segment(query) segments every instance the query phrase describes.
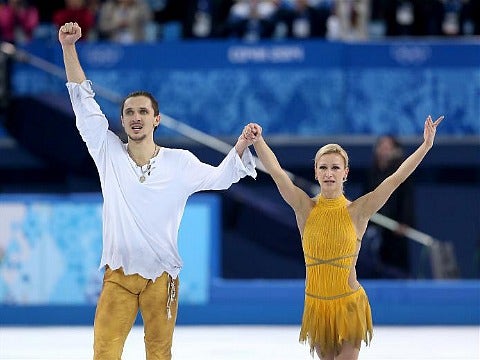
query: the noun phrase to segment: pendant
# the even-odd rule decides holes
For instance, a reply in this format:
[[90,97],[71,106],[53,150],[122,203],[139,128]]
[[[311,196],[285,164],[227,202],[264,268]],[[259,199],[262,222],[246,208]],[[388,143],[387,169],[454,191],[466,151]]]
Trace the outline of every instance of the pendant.
[[139,180],[142,184],[145,180],[146,179],[144,175],[141,175],[139,179]]

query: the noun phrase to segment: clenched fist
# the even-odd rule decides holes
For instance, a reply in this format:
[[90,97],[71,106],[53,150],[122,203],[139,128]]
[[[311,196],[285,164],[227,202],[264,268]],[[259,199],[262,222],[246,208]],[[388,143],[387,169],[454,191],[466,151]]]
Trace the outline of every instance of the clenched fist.
[[68,22],[70,23],[66,23],[60,27],[59,32],[59,40],[62,45],[73,45],[77,40],[81,38],[82,34],[81,31],[81,27],[75,22]]

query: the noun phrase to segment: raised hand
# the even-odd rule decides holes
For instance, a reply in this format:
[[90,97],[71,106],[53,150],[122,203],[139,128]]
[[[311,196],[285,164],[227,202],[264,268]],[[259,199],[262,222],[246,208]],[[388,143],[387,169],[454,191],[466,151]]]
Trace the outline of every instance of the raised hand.
[[75,44],[77,40],[81,38],[82,34],[81,31],[81,27],[75,22],[68,22],[70,23],[66,23],[60,27],[58,35],[60,43],[63,45],[71,45]]
[[444,118],[444,116],[440,116],[435,122],[432,121],[432,117],[429,115],[426,120],[425,122],[424,131],[424,141],[428,148],[432,148],[434,140],[436,133],[436,129],[437,127],[441,122]]
[[262,132],[262,130],[261,126],[255,123],[249,123],[249,124],[245,126],[243,132],[242,131],[242,136],[251,144],[258,140],[261,136]]

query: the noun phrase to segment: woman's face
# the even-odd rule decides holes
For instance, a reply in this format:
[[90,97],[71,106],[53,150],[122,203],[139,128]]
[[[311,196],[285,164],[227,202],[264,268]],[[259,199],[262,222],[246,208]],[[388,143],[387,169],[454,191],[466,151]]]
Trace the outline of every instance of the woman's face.
[[346,178],[348,174],[348,168],[345,167],[345,163],[344,159],[340,154],[336,153],[331,153],[329,154],[325,154],[320,156],[317,161],[315,171],[315,176],[318,181],[322,191],[343,192],[343,183]]

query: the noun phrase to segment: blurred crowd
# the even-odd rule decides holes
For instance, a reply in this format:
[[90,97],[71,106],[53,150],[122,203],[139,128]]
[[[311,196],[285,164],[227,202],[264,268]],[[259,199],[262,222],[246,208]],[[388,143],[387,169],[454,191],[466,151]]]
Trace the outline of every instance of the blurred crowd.
[[254,41],[261,39],[289,39],[324,38],[332,40],[363,40],[387,37],[416,36],[445,36],[450,37],[480,35],[480,0],[51,0],[47,1],[21,0],[0,0],[0,40],[15,43],[29,42],[33,39],[44,39],[55,37],[58,27],[66,22],[77,22],[82,26],[85,41],[106,40],[122,43],[149,42],[177,39],[227,38]]

